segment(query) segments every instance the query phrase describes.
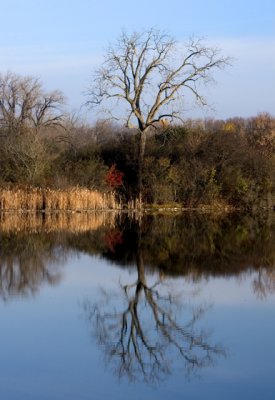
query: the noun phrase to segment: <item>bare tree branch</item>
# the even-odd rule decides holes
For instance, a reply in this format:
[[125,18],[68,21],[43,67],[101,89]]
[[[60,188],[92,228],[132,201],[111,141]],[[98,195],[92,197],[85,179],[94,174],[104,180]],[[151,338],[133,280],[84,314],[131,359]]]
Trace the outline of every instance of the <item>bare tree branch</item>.
[[8,134],[21,134],[33,130],[37,133],[41,127],[51,127],[61,124],[63,117],[61,111],[61,107],[64,102],[64,98],[60,91],[54,91],[50,93],[45,93],[39,80],[32,77],[25,77],[8,72],[6,75],[0,75],[0,128]]
[[[203,105],[207,103],[196,87],[196,81],[205,84],[211,80],[213,70],[222,68],[230,63],[230,58],[221,56],[218,49],[205,46],[201,39],[191,39],[187,42],[182,50],[172,37],[154,29],[140,33],[133,33],[132,35],[122,34],[115,45],[111,46],[107,52],[103,66],[95,72],[95,79],[88,92],[88,105],[98,105],[107,100],[114,97],[120,98],[130,108],[131,116],[136,118],[139,128],[144,130],[156,120],[160,120],[158,113],[167,114],[162,109],[172,100],[189,92],[194,95],[196,100]],[[150,100],[148,90],[154,88],[152,95],[154,99]],[[146,105],[149,112],[145,111],[141,104]],[[176,103],[173,112],[178,111]]]

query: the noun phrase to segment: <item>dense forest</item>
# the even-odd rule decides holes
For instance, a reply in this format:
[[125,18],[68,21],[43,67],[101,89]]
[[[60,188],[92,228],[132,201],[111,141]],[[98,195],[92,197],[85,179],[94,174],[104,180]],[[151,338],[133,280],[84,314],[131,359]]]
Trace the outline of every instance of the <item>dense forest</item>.
[[[43,89],[41,83],[33,78],[25,78],[11,73],[0,77],[0,186],[2,190],[35,187],[57,189],[86,188],[104,193],[114,193],[121,203],[126,204],[137,198],[138,176],[138,148],[139,132],[137,128],[126,128],[119,124],[103,120],[91,125],[62,112],[64,98],[60,92],[46,93]],[[148,134],[142,169],[142,179],[143,201],[147,204],[161,206],[194,208],[205,206],[249,209],[263,207],[272,208],[274,203],[275,137],[275,118],[268,114],[263,113],[251,118],[236,118],[225,120],[186,120],[179,124],[168,124],[166,120],[161,121],[150,127]]]

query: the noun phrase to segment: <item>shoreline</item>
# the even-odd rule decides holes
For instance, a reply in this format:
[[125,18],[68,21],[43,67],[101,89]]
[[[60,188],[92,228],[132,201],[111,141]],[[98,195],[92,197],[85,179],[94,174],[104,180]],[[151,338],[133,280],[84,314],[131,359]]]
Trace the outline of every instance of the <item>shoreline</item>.
[[[236,212],[270,212],[275,211],[275,205],[265,202],[264,198],[257,205],[248,206],[244,207],[227,203],[222,199],[215,199],[212,204],[202,204],[195,206],[186,206],[179,203],[150,204],[145,202],[141,205],[135,200],[124,203],[112,192],[106,193],[91,189],[78,187],[73,187],[65,189],[37,188],[33,187],[28,187],[24,188],[13,188],[0,189],[0,213],[16,213],[20,214],[29,213],[40,213],[44,214],[63,213],[80,213],[115,212],[144,213],[176,213],[191,212],[228,214]],[[264,203],[269,204],[264,207]]]

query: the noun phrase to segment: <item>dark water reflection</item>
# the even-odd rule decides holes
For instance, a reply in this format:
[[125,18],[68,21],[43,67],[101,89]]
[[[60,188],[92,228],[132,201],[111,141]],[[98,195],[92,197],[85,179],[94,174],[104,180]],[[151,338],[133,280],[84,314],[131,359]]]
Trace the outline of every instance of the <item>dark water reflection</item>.
[[[212,310],[208,302],[196,300],[196,291],[189,291],[183,286],[176,284],[179,279],[201,286],[216,279],[234,279],[240,282],[251,276],[250,289],[257,301],[263,301],[275,292],[275,243],[274,219],[265,215],[256,217],[237,215],[226,217],[217,217],[195,214],[130,216],[126,214],[93,217],[93,221],[88,222],[89,217],[69,216],[45,216],[39,216],[38,220],[28,216],[21,217],[20,221],[11,223],[8,216],[1,216],[0,227],[0,297],[6,302],[35,295],[34,300],[45,285],[54,286],[61,285],[70,259],[84,255],[96,257],[115,267],[119,274],[111,290],[104,286],[99,293],[80,299],[80,307],[87,322],[93,345],[97,344],[109,370],[117,377],[132,381],[142,381],[156,384],[175,372],[179,366],[186,379],[191,378],[210,366],[214,369],[221,359],[227,359],[231,351],[223,342],[223,337],[219,337],[206,322]],[[120,276],[121,270],[124,274],[121,281]],[[110,277],[105,276],[106,284]],[[74,217],[78,222],[72,223]]]
[[62,271],[61,267],[71,255],[81,253],[100,256],[117,266],[135,268],[139,271],[141,260],[146,272],[157,271],[162,278],[174,276],[184,276],[196,281],[213,277],[223,277],[238,276],[253,271],[258,273],[253,285],[256,296],[263,297],[275,291],[275,253],[274,244],[275,240],[274,219],[262,217],[255,218],[239,215],[223,218],[214,218],[208,215],[186,214],[171,216],[160,215],[131,218],[126,214],[112,216],[109,224],[107,217],[97,225],[92,229],[67,230],[64,224],[61,230],[44,230],[42,223],[35,226],[35,230],[30,229],[29,220],[25,216],[25,223],[19,232],[10,228],[5,231],[5,224],[0,224],[0,294],[2,298],[36,292],[43,283],[56,284],[61,279]]

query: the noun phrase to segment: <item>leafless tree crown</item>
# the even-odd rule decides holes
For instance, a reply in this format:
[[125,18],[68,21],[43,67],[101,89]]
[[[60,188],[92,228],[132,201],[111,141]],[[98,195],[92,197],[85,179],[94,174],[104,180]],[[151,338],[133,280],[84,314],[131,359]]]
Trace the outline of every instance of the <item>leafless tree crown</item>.
[[[184,96],[188,92],[192,93],[198,103],[205,105],[206,101],[200,93],[199,84],[204,84],[212,80],[212,70],[223,67],[231,61],[220,55],[219,49],[205,46],[202,40],[191,38],[182,48],[171,36],[154,29],[144,32],[130,34],[122,33],[117,42],[109,47],[105,55],[105,60],[101,68],[96,70],[92,84],[88,92],[89,99],[87,103],[91,106],[100,105],[106,100],[122,100],[128,107],[126,118],[127,126],[131,126],[134,118],[138,123],[139,129],[143,130],[163,119],[172,119],[180,116],[179,103],[175,102]],[[107,108],[109,112],[112,104]]]
[[64,102],[64,98],[60,91],[55,91],[48,93],[44,92],[41,82],[37,79],[33,77],[26,77],[9,72],[9,73],[0,76],[0,128],[7,133],[17,133],[21,134],[26,131],[33,130],[37,132],[42,127],[47,127],[60,124],[62,119],[61,106]]

